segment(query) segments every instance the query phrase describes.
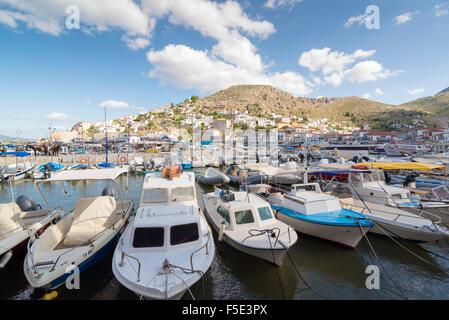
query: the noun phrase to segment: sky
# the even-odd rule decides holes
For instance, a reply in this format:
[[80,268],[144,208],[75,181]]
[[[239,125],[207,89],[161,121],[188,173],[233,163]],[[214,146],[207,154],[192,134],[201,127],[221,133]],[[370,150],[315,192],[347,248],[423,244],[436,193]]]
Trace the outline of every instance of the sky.
[[439,92],[449,86],[448,32],[449,28],[449,0],[337,0],[235,0],[231,1],[179,0],[0,0],[0,108],[3,118],[0,134],[28,138],[48,137],[50,129],[61,131],[68,130],[78,121],[103,121],[106,104],[108,120],[181,101],[193,95],[205,96],[233,85],[244,84],[266,84],[291,93],[295,96],[314,97],[332,97],[357,96],[396,105]]

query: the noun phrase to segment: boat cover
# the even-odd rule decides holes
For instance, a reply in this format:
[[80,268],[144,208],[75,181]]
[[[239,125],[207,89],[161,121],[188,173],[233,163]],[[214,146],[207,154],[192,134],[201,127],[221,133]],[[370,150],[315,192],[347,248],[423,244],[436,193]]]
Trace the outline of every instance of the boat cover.
[[356,164],[359,166],[364,166],[370,168],[376,168],[390,170],[413,170],[430,171],[436,169],[440,169],[444,170],[446,166],[441,165],[425,163],[407,162],[364,162]]
[[17,228],[21,226],[18,223],[19,218],[21,213],[21,208],[14,202],[6,203],[0,204],[0,239],[4,238],[5,234],[8,233],[8,236],[14,233],[12,230],[17,229],[18,232],[20,230]]
[[82,198],[77,201],[74,211],[72,225],[64,240],[64,245],[69,246],[76,246],[94,237],[107,227],[106,223],[111,217],[116,208],[116,202],[114,198],[109,196]]

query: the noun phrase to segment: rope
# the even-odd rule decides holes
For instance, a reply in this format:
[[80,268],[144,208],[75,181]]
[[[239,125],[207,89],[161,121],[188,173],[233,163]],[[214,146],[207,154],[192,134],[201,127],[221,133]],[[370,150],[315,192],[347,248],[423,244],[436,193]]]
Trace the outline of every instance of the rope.
[[314,290],[312,288],[305,280],[304,278],[298,270],[293,260],[290,255],[288,250],[282,242],[280,241],[281,244],[284,248],[286,252],[290,262],[292,265],[296,273],[304,283],[308,289],[320,297],[320,298],[325,299],[323,296]]
[[[275,267],[277,268],[275,268],[279,284],[283,300],[285,300],[285,295],[284,290],[281,279],[279,271],[279,268]],[[273,249],[271,242],[270,234],[273,234],[270,232],[271,233],[266,232],[268,239],[268,240],[270,244],[270,248],[273,260],[273,263],[275,263],[275,259]],[[279,233],[277,237],[278,239],[279,235]],[[278,229],[278,230],[280,229],[276,228],[274,229]],[[251,232],[252,230],[248,231]],[[246,240],[246,239],[247,238],[243,239]],[[280,231],[279,232],[280,234]],[[276,241],[277,243],[277,240]]]
[[[383,233],[393,241],[405,250],[418,258],[423,261],[436,267],[441,269],[441,267],[419,256],[407,248],[399,242],[385,232],[385,231],[389,232],[399,239],[404,241],[404,239],[394,233],[378,223],[375,224],[380,227]],[[441,258],[449,261],[449,259],[419,246],[412,243],[411,243],[413,246],[431,254]]]
[[[382,263],[374,249],[366,234],[367,233],[364,233],[361,225],[359,221],[357,219],[357,221],[362,237],[364,237],[369,246],[377,260],[395,287],[407,301],[408,300],[410,299],[405,294],[399,287],[395,282]],[[373,264],[374,264],[371,255],[370,258]]]

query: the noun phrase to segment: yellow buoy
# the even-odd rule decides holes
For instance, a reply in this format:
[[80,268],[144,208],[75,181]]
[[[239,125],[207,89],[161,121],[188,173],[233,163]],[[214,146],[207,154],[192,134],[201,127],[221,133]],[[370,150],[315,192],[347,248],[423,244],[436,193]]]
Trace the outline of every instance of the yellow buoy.
[[41,299],[44,300],[52,300],[57,298],[58,297],[58,293],[57,291],[53,291],[49,293],[44,295],[45,296]]

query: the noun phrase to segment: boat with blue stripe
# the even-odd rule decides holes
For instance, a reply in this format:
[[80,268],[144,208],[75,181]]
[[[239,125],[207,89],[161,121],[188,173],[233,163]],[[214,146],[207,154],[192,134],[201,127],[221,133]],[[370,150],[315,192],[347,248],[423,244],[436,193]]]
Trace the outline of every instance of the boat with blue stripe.
[[[116,187],[115,191],[110,187],[106,187],[100,196],[94,196],[78,199],[72,212],[50,227],[40,236],[35,241],[28,244],[28,253],[24,262],[24,273],[31,286],[36,288],[53,289],[63,284],[72,274],[84,271],[92,266],[104,257],[115,245],[134,207],[132,200],[125,200],[127,187],[120,189],[115,180],[124,173],[128,174],[128,167],[118,168],[82,170],[67,170],[54,175],[43,182],[56,182],[63,183],[67,181],[108,180]],[[39,187],[39,182],[35,185]]]
[[298,232],[337,243],[354,249],[364,236],[375,224],[361,213],[347,209],[342,208],[338,198],[322,192],[317,183],[291,185],[291,192],[282,192],[278,189],[265,194],[278,219],[290,225]]

